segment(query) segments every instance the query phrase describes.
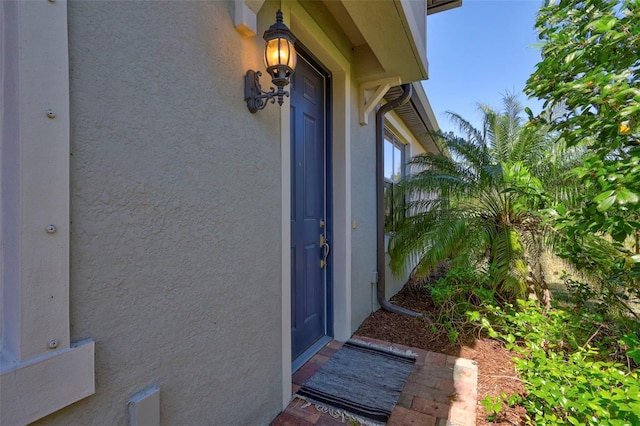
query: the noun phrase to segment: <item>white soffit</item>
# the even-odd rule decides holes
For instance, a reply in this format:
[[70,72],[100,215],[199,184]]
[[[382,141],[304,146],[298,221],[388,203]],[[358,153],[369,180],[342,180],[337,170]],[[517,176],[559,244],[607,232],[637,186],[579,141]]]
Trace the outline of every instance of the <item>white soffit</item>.
[[[426,151],[439,153],[440,149],[431,133],[439,131],[440,129],[421,82],[412,83],[413,92],[409,102],[394,109],[394,111],[412,133],[415,138],[423,147]],[[400,86],[391,87],[385,96],[385,101],[390,101],[400,96],[403,92]]]

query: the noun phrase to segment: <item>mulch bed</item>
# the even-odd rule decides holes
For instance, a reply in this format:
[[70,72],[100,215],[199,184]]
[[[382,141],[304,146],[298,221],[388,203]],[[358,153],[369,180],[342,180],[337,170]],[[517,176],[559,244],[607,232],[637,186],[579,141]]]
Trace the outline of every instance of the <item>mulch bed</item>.
[[[461,344],[452,344],[445,333],[434,332],[426,321],[379,310],[370,315],[357,330],[356,334],[413,347],[469,359],[476,361],[478,368],[478,402],[487,396],[498,397],[504,392],[508,395],[524,393],[523,383],[517,378],[511,359],[514,355],[499,342],[485,337],[467,336]],[[430,309],[434,308],[426,290],[405,286],[398,294],[391,299],[391,303],[428,315]],[[493,422],[487,421],[487,414],[484,406],[478,403],[477,410],[477,425],[525,425],[525,410],[521,407],[503,407],[500,416]]]

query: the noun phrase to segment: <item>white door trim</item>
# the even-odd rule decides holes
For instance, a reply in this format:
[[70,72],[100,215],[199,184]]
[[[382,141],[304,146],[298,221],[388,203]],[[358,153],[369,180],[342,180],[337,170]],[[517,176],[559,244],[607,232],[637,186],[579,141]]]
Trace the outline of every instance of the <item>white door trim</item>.
[[[332,187],[328,192],[332,195],[333,231],[332,247],[333,271],[332,283],[333,295],[333,333],[336,340],[346,341],[351,336],[351,214],[350,125],[351,121],[350,64],[323,31],[313,18],[297,3],[286,1],[281,4],[285,22],[300,41],[330,72],[332,77],[332,93],[328,96],[332,99],[331,138]],[[282,108],[280,116],[281,131],[282,225],[282,355],[283,409],[289,403],[291,396],[291,313],[290,252],[291,239],[290,230],[290,122],[289,105],[285,104]]]

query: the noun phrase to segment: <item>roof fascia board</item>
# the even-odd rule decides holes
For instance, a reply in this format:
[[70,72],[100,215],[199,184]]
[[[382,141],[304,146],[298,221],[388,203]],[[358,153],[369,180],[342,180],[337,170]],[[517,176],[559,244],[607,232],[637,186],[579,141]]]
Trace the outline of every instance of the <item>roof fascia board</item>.
[[455,8],[462,6],[462,0],[453,0],[449,1],[441,2],[440,3],[430,7],[427,4],[427,15],[431,15],[437,13],[446,11]]
[[[408,0],[393,0],[397,4],[397,8],[405,25],[405,31],[408,31],[407,37],[411,45],[411,47],[422,75],[422,79],[428,79],[428,71],[427,48],[426,44],[427,40],[426,29],[426,15],[427,8],[425,3],[424,13],[416,14]],[[425,21],[425,24],[421,27],[417,21],[419,19]],[[424,35],[422,33],[424,29]]]
[[[438,132],[441,130],[429,101],[422,82],[416,82],[412,84],[413,92],[412,101],[419,103],[419,109],[414,104],[414,109],[426,125],[429,132],[428,137],[437,149],[442,152],[441,148],[438,141],[431,132]],[[429,148],[423,143],[423,146],[428,152]]]
[[436,118],[427,95],[424,89],[422,82],[416,82],[412,84],[414,92],[414,94],[424,109],[424,115],[422,118],[425,123],[430,124],[435,132],[440,130],[440,128]]

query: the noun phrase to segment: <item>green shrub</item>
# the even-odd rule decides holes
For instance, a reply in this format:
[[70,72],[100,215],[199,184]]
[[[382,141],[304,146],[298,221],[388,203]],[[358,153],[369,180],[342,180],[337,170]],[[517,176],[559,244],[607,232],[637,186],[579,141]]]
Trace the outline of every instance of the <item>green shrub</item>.
[[[478,320],[491,337],[503,340],[508,349],[521,355],[514,358],[515,367],[524,383],[527,394],[524,398],[502,396],[501,401],[489,397],[483,402],[491,416],[499,413],[502,402],[518,403],[526,409],[529,422],[538,425],[570,424],[577,425],[640,425],[640,382],[638,378],[638,367],[640,359],[640,344],[637,333],[628,333],[615,338],[596,338],[607,324],[597,322],[598,318],[555,309],[545,311],[533,302],[518,301],[518,307],[509,306],[505,309],[487,306],[487,315],[483,316],[477,311],[469,313],[470,320]],[[610,360],[618,347],[623,349],[626,364]],[[612,323],[611,327],[625,327],[622,322]]]
[[486,304],[495,304],[494,291],[488,287],[488,280],[468,266],[466,267],[452,267],[447,271],[445,276],[425,286],[435,307],[432,328],[433,332],[445,332],[452,343],[458,342],[460,338],[473,330],[466,316],[466,311],[477,309]]

